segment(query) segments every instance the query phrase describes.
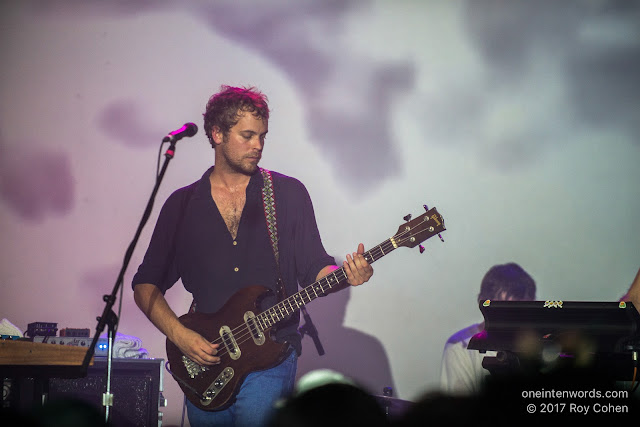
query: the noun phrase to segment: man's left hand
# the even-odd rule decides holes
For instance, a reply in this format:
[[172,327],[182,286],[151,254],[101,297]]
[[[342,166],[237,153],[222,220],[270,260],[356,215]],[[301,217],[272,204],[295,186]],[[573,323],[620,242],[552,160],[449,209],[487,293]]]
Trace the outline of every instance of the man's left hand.
[[343,262],[343,266],[346,273],[348,283],[353,286],[358,286],[368,281],[373,276],[373,269],[369,263],[364,259],[364,246],[361,242],[358,246],[357,251],[350,255],[346,254],[346,261]]

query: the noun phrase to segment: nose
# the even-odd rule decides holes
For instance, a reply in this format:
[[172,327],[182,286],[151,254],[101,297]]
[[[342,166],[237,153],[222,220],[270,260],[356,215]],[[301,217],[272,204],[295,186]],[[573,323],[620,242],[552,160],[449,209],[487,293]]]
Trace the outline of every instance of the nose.
[[264,146],[264,141],[262,137],[258,136],[254,136],[251,141],[251,145],[253,149],[254,148],[260,151],[262,151]]

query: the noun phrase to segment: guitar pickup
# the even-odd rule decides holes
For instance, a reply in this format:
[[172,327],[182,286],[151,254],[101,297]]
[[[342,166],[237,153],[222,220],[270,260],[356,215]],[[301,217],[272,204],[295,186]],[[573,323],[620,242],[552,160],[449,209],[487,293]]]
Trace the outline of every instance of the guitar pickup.
[[230,328],[225,325],[220,328],[219,332],[223,342],[230,357],[234,360],[238,360],[241,356],[241,351],[238,345]]
[[251,311],[247,311],[244,315],[244,320],[247,327],[250,332],[253,339],[256,345],[263,345],[265,342],[265,336],[259,327],[255,314]]

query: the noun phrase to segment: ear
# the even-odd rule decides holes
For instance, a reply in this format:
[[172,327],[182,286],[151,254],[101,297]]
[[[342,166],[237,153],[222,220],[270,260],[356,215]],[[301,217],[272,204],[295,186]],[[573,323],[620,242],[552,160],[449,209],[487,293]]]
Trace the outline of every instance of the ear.
[[224,135],[219,126],[213,126],[211,135],[213,140],[216,145],[220,145],[223,141]]

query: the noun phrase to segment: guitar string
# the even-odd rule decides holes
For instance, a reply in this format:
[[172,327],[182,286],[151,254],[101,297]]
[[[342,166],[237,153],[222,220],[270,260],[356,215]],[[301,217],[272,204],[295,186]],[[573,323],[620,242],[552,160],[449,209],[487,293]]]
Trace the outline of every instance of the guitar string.
[[[244,323],[231,331],[238,346],[248,341],[252,337],[252,333],[246,323]],[[381,249],[385,255],[386,254],[395,248],[391,240],[395,238],[399,245],[411,239],[399,237],[404,233],[400,233],[367,252],[371,253],[377,248]],[[265,315],[268,311],[281,304],[298,294],[303,292],[310,288],[314,287],[315,283],[306,287],[294,295],[286,299],[281,302],[257,315],[256,318]],[[226,346],[218,348],[220,349],[216,355],[218,357],[222,357],[228,354],[229,352]],[[218,343],[223,344],[223,338],[220,337],[210,343],[216,344]],[[265,331],[271,328],[273,326],[270,326],[262,330]],[[343,267],[339,269],[342,274],[344,269],[344,268]],[[326,276],[319,280],[320,282],[327,277]],[[323,292],[326,290],[320,285]],[[282,320],[282,319],[275,321],[274,324]],[[313,301],[312,297],[307,303]],[[332,288],[330,283],[328,289]],[[405,234],[412,231],[408,230]],[[338,270],[332,272],[335,274]],[[297,307],[300,309],[301,305]],[[294,312],[298,310],[295,308]]]
[[[412,238],[402,236],[408,233],[414,233],[415,231],[410,229],[396,235],[368,251],[369,255],[376,249],[382,250],[383,255],[388,253],[396,248],[391,240],[395,240],[398,247]],[[287,301],[291,299],[295,299],[295,295],[300,295],[306,291],[309,301],[301,305],[296,304],[298,309],[293,309],[292,313],[287,312],[287,316],[300,309],[301,307],[315,299],[310,297],[308,289],[315,288],[316,283],[324,281],[328,282],[327,275],[293,295],[255,316],[256,321],[259,318],[268,317],[267,312],[275,307],[282,305]],[[244,323],[230,331],[235,341],[238,346],[248,341],[253,335],[247,323]],[[209,343],[216,344],[222,344],[216,356],[221,357],[226,356],[229,352],[221,336]],[[345,277],[337,282],[336,284],[340,283],[346,278],[346,273],[343,266],[331,273],[335,276],[337,272],[343,274]],[[275,320],[272,325],[265,328],[260,332],[266,331],[283,319]],[[323,294],[326,290],[321,283],[319,286]],[[330,290],[333,287],[331,283],[327,283]],[[293,305],[289,301],[289,305],[293,308]],[[374,258],[370,263],[375,262]],[[256,323],[259,329],[260,325]],[[280,313],[283,313],[281,308]],[[318,296],[314,289],[316,296]],[[304,303],[304,296],[302,300]],[[273,314],[271,316],[273,321]]]
[[[270,315],[273,321],[274,315],[276,320],[272,322],[273,324],[261,330],[260,327],[259,322],[255,324],[258,332],[262,332],[266,331],[282,320],[287,316],[293,314],[306,304],[316,299],[311,297],[307,291],[307,297],[309,300],[305,302],[305,298],[301,296],[300,300],[305,303],[301,305],[296,304],[297,308],[293,308],[293,304],[289,303],[293,312],[282,315],[282,310],[280,310],[280,314],[276,313]],[[238,346],[239,346],[250,339],[253,339],[254,333],[250,330],[253,328],[245,323],[234,329],[234,340]],[[282,305],[291,298],[295,299],[293,295],[256,316],[256,318],[261,317],[269,317],[267,312],[277,306]],[[227,346],[223,346],[216,356],[221,357],[229,353]],[[322,285],[318,285],[322,291],[321,295],[333,287],[329,282],[329,285],[326,289]],[[224,340],[220,337],[211,343],[217,343],[218,340],[223,344]],[[344,278],[337,281],[336,284],[341,282]],[[308,289],[306,288],[299,292],[303,292]],[[317,294],[315,290],[313,294]],[[313,285],[308,286],[313,288]],[[278,316],[282,317],[279,320]],[[262,322],[266,324],[268,322]],[[284,310],[289,310],[285,308]]]
[[[252,335],[250,328],[245,323],[234,329],[233,331],[236,343],[239,345],[247,341]],[[310,288],[314,288],[315,283],[310,285],[294,295],[293,295],[282,301],[275,306],[268,309],[256,316],[257,317],[269,317],[268,312],[275,307],[282,305],[284,306],[287,301],[292,300],[295,302],[295,296],[304,293],[306,290],[308,300],[307,303],[313,300],[309,294],[308,289]],[[219,357],[226,355],[228,351],[226,346],[224,346],[221,351],[217,352]],[[332,287],[331,283],[326,283],[330,286],[326,289],[322,284],[319,285],[323,294],[328,289],[331,289]],[[213,344],[220,342],[222,345],[224,342],[223,338],[220,337],[211,343],[215,343]],[[387,250],[389,251],[393,245],[389,240],[386,242],[387,246]],[[340,273],[344,274],[343,268],[340,269],[340,271],[336,270],[332,274]],[[328,276],[326,276],[319,280],[319,282],[326,281]],[[303,295],[300,299],[304,302],[305,299]],[[274,325],[282,319],[274,321]],[[263,331],[268,329],[273,326],[270,326],[262,330]],[[289,304],[293,310],[293,306],[290,301]],[[344,278],[336,282],[340,283]],[[382,244],[378,246],[382,249]],[[287,312],[287,315],[293,314]],[[297,311],[297,308],[292,311]],[[299,308],[302,306],[298,306],[298,310]],[[370,252],[374,251],[373,250],[369,251]],[[276,315],[277,320],[277,312]]]

